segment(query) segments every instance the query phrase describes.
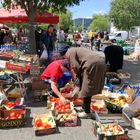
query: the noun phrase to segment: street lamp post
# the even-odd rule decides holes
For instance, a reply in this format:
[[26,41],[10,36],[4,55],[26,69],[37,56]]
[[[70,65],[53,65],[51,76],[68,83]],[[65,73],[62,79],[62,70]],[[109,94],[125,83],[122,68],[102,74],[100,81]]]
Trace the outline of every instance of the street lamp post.
[[83,17],[82,19],[82,33],[84,31],[84,27],[85,23],[84,24],[85,21]]

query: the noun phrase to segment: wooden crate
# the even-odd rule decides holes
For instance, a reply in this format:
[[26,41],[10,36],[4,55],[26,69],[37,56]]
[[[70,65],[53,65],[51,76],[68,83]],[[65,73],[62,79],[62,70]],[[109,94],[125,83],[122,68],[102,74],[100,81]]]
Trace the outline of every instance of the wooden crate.
[[[57,129],[56,124],[53,116],[51,112],[44,114],[34,114],[33,117],[33,122],[35,134],[36,136],[47,135],[48,135],[58,132],[58,127]],[[39,129],[35,127],[35,118],[37,117],[39,118],[44,117],[46,118],[51,117],[53,119],[53,123],[51,128],[49,128]]]
[[[0,120],[0,128],[2,129],[9,128],[20,127],[24,126],[25,123],[26,111],[27,110],[23,110],[25,111],[25,112],[22,116],[22,118],[16,119],[18,118],[14,119],[8,119]],[[24,111],[22,110],[24,109],[17,109],[13,110],[2,110],[1,113],[1,117],[3,118],[7,118],[7,115],[8,117],[10,113],[14,111],[14,112],[18,113],[22,111]]]

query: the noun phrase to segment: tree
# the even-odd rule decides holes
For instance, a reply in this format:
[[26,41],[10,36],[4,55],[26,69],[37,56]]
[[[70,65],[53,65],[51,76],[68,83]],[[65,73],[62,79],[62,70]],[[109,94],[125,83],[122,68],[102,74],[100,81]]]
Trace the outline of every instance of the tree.
[[59,17],[59,21],[58,28],[59,28],[65,31],[66,32],[68,32],[73,23],[72,20],[72,13],[69,11],[65,11],[67,12],[61,12],[59,15],[58,13]]
[[125,30],[129,31],[132,26],[136,26],[140,25],[140,0],[113,0],[111,3],[110,17],[111,21],[118,29]]
[[107,31],[109,26],[109,20],[107,15],[97,15],[93,16],[92,24],[91,22],[89,29],[90,27],[90,30],[97,31],[95,32],[103,31]]
[[80,2],[81,1],[85,1],[83,0],[4,0],[2,3],[4,7],[9,8],[10,8],[10,7],[12,3],[16,3],[16,4],[21,6],[21,8],[25,9],[27,15],[29,19],[29,45],[31,50],[33,54],[36,54],[36,49],[35,45],[36,47],[35,40],[35,21],[34,21],[36,13],[40,11],[44,11],[50,9],[51,7],[51,11],[55,11],[59,10],[63,11],[65,10],[67,6],[73,6],[74,4],[78,5]]

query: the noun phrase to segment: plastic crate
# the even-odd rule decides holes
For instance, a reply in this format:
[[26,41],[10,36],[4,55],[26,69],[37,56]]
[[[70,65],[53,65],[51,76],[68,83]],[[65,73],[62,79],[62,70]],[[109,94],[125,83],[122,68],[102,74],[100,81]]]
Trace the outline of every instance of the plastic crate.
[[1,45],[0,47],[1,49],[12,50],[16,50],[16,46],[12,45]]
[[113,113],[122,113],[122,109],[124,109],[120,106],[118,106],[107,100],[105,100],[105,103],[107,107],[107,109]]

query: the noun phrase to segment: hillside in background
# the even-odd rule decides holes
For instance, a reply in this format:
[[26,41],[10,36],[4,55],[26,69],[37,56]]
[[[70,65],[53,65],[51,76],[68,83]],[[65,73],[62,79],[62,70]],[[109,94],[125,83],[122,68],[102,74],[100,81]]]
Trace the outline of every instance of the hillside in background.
[[91,24],[92,20],[91,18],[78,18],[73,20],[74,26],[83,26],[84,23],[84,28],[87,29],[88,29],[89,25]]

